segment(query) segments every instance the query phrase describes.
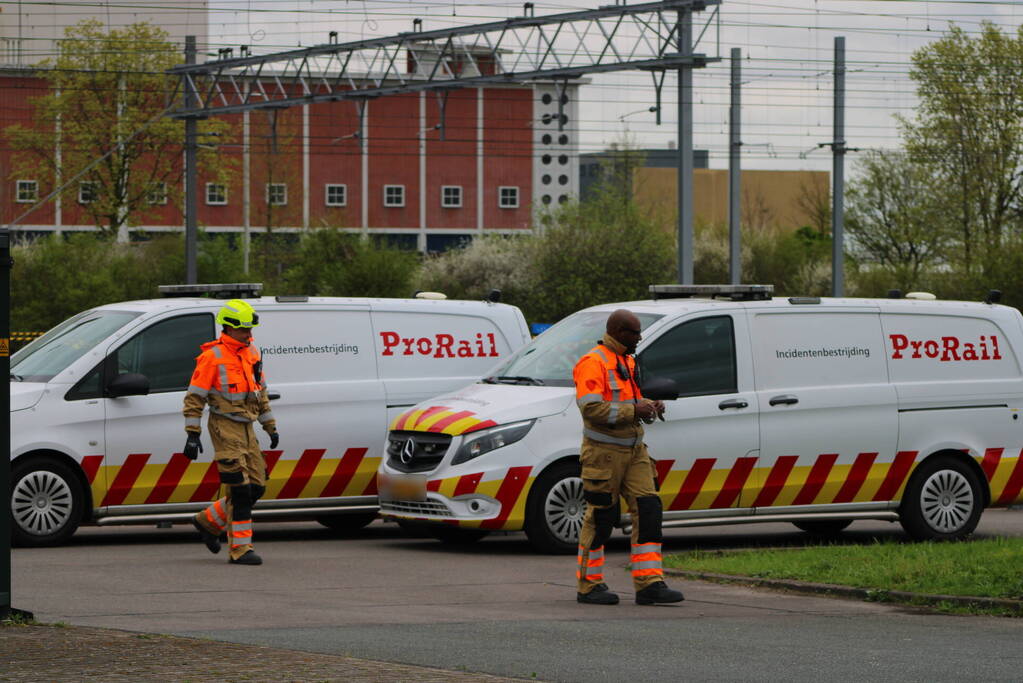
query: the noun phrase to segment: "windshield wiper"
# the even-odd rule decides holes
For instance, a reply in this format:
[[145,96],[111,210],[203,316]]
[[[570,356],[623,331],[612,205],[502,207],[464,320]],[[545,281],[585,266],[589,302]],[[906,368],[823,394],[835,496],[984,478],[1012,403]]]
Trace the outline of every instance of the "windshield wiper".
[[10,373],[10,379],[16,381],[21,382],[25,380],[22,376],[12,373]]
[[517,384],[523,384],[539,386],[543,386],[544,382],[539,379],[526,376],[497,376],[488,378],[491,382]]

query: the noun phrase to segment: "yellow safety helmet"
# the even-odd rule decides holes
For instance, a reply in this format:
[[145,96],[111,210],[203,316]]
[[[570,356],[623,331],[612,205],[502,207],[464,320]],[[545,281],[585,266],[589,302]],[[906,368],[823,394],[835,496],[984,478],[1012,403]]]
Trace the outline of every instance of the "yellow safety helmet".
[[252,306],[244,300],[237,299],[233,299],[226,302],[217,314],[216,321],[218,325],[234,328],[251,328],[259,325],[259,317]]

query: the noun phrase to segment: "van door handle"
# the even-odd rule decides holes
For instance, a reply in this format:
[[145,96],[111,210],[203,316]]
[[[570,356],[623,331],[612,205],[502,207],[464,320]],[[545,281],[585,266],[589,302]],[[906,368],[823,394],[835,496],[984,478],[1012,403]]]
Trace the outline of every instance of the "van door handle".
[[271,401],[279,399],[281,396],[280,394],[275,392],[276,393],[269,393],[267,398]]
[[798,398],[793,395],[780,395],[773,397],[769,401],[770,406],[782,405],[789,405],[798,403]]
[[748,402],[742,399],[728,399],[720,402],[718,407],[722,410],[731,409],[742,409],[748,407]]

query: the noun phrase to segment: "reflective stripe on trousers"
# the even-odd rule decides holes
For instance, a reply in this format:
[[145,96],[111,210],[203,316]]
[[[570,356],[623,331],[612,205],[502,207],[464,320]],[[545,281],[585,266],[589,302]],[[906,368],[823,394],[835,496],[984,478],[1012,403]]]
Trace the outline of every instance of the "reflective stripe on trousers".
[[252,545],[252,520],[245,520],[233,521],[231,525],[231,547],[234,548],[241,546]]
[[587,563],[587,567],[583,567],[583,558],[586,554],[586,550],[583,546],[579,546],[577,558],[577,579],[599,582],[604,580],[602,571],[604,564],[604,547],[589,550]]
[[638,577],[663,576],[662,563],[661,543],[645,543],[632,546],[631,563],[632,575],[634,578]]
[[227,523],[227,515],[224,508],[225,498],[221,498],[216,501],[205,510],[205,517],[208,522],[218,530],[223,530]]

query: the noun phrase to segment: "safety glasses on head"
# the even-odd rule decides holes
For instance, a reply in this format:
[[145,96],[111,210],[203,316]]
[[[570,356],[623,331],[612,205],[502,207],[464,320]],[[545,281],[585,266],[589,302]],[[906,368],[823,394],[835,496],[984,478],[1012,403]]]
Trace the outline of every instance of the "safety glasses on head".
[[259,318],[252,306],[243,300],[234,299],[227,302],[220,310],[217,315],[217,324],[222,326],[225,325],[234,328],[251,328],[259,325]]

